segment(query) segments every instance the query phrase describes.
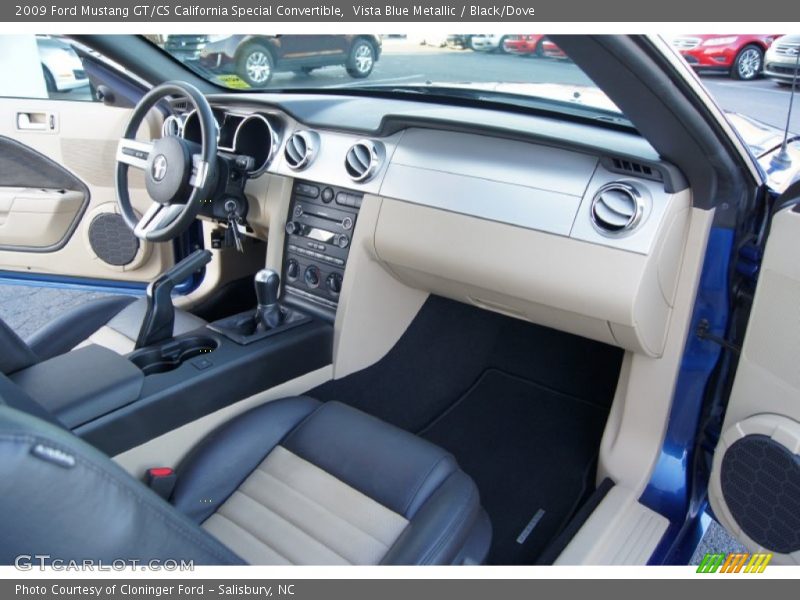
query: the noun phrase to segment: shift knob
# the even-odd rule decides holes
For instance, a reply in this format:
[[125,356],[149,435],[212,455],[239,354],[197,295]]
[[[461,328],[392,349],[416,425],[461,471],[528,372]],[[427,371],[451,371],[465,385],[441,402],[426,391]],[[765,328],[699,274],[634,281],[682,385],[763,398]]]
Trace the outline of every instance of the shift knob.
[[280,284],[280,276],[276,271],[269,269],[261,269],[255,276],[254,280],[258,306],[256,312],[256,318],[257,324],[264,329],[268,330],[277,327],[283,320],[284,314],[278,302],[278,296]]
[[275,271],[271,269],[262,269],[256,273],[254,280],[258,306],[269,306],[277,303],[280,284],[280,275]]

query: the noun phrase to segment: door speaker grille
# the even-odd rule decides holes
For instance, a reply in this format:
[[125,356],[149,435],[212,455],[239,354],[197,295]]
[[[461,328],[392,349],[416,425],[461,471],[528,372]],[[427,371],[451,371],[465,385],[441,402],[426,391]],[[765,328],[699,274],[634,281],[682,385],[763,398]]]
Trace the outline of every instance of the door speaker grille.
[[733,443],[723,455],[720,473],[722,494],[735,521],[752,540],[771,551],[789,554],[800,550],[800,456],[765,435],[753,434],[744,437]]
[[115,266],[125,266],[134,261],[139,249],[139,241],[128,227],[122,216],[116,213],[103,213],[95,217],[90,224],[88,234],[90,246],[97,257],[107,264]]

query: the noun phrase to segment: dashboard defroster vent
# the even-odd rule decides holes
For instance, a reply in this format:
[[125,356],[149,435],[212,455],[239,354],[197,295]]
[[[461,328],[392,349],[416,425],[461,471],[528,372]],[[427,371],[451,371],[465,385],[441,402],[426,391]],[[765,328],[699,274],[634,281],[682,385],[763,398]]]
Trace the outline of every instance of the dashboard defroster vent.
[[309,166],[314,159],[318,150],[320,139],[318,134],[314,132],[305,130],[301,130],[292,134],[287,141],[284,151],[284,157],[288,166],[293,170],[299,171]]
[[607,235],[620,235],[633,229],[641,220],[644,208],[644,204],[641,193],[631,184],[620,182],[614,182],[603,186],[595,194],[592,200],[590,214],[593,225],[601,233]]
[[378,171],[383,161],[385,154],[385,150],[382,143],[369,140],[360,140],[353,145],[347,152],[345,160],[345,169],[352,180],[358,182],[365,182],[372,178]]

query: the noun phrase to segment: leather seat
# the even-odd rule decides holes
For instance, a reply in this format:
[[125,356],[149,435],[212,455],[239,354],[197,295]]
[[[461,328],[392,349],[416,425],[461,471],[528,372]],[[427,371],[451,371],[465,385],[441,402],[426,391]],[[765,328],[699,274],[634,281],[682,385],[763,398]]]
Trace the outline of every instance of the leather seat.
[[[195,447],[176,470],[177,480],[169,505],[110,460],[65,430],[8,406],[0,406],[0,479],[8,484],[0,500],[0,509],[10,518],[0,519],[0,563],[9,564],[19,552],[48,554],[54,559],[157,559],[194,560],[196,564],[441,564],[482,562],[488,550],[492,532],[486,515],[480,506],[477,488],[450,454],[426,441],[343,404],[300,397],[275,401],[251,410],[227,422]],[[0,375],[0,398],[16,397],[6,403],[21,409],[27,402]]]
[[[68,352],[74,348],[92,344],[100,345],[120,354],[126,354],[134,350],[135,343],[146,312],[146,300],[142,298],[137,299],[125,296],[100,299],[88,302],[66,312],[37,331],[25,341],[40,361]],[[176,309],[174,331],[175,337],[206,325],[205,321],[187,312]]]

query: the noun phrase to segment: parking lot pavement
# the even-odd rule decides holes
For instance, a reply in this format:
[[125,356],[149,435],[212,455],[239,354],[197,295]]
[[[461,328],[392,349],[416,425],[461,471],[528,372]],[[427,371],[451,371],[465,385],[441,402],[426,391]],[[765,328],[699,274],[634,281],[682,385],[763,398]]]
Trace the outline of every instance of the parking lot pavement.
[[91,85],[86,85],[71,90],[63,91],[49,92],[49,98],[57,100],[86,101],[93,101]]
[[112,294],[26,285],[0,284],[0,318],[22,337],[26,338],[42,326],[56,318],[68,310],[91,300],[108,296]]
[[690,565],[699,565],[706,553],[724,553],[726,554],[735,552],[744,553],[748,552],[747,548],[734,539],[724,528],[715,521],[712,521],[706,532],[694,552],[692,557],[689,562]]
[[[733,80],[728,77],[720,75],[702,75],[701,80],[721,107],[725,110],[740,113],[781,129],[785,127],[791,90],[787,87],[782,87],[772,80],[762,79],[747,82]],[[790,124],[790,131],[800,132],[800,111],[796,102]]]

